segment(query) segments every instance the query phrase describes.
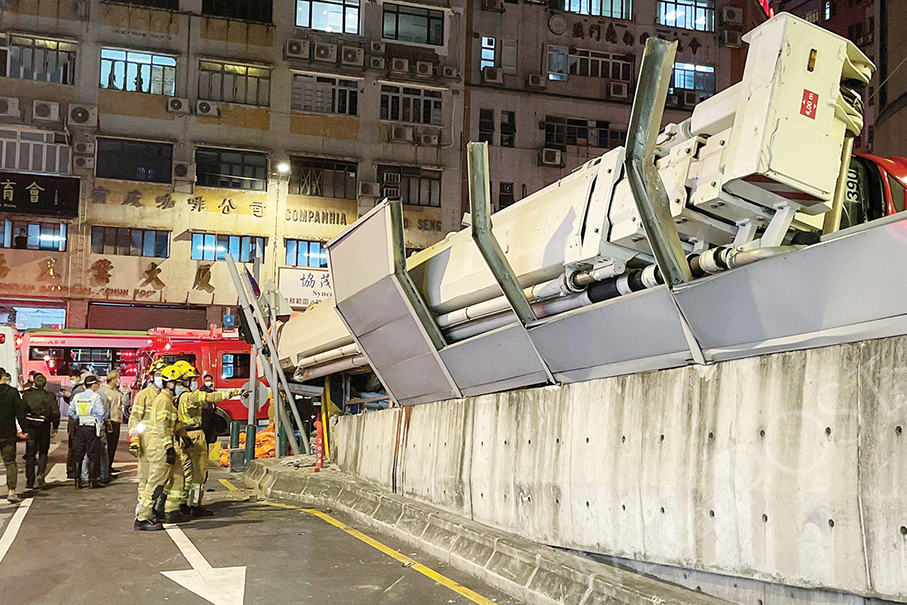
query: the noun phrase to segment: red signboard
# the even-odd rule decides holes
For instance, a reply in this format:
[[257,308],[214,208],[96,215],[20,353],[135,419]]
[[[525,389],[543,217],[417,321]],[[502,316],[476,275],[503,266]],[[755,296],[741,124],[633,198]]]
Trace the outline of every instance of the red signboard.
[[805,116],[811,119],[816,119],[816,114],[818,102],[818,96],[817,94],[804,88],[800,111],[801,115]]

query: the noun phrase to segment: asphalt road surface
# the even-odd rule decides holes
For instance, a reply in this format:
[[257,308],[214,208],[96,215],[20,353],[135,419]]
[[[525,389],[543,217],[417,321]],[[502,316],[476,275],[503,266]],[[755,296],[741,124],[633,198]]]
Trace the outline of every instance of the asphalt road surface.
[[122,445],[115,464],[123,472],[108,488],[76,490],[65,477],[65,441],[51,452],[48,475],[53,482],[41,491],[24,492],[23,443],[19,454],[21,504],[8,504],[5,498],[5,477],[0,477],[0,592],[3,604],[77,605],[149,604],[226,605],[292,603],[359,605],[378,603],[485,605],[491,603],[512,604],[516,601],[427,555],[332,512],[289,508],[257,500],[250,492],[235,487],[241,482],[227,471],[213,468],[207,484],[206,503],[217,516],[193,521],[158,532],[134,532],[133,519],[136,496],[136,464]]

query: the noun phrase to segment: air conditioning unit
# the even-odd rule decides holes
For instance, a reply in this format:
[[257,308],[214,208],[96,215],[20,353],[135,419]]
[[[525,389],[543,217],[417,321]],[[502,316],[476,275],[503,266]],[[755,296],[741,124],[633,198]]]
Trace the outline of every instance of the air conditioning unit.
[[616,81],[609,82],[609,98],[616,100],[629,100],[629,88],[628,83]]
[[73,4],[73,12],[81,19],[86,19],[89,17],[90,5],[90,0],[76,0]]
[[314,54],[314,58],[316,61],[329,62],[336,62],[337,58],[337,44],[315,43]]
[[440,136],[436,131],[431,133],[427,132],[420,134],[419,139],[419,144],[423,146],[439,146]]
[[413,128],[410,126],[392,126],[391,131],[391,140],[396,141],[413,142]]
[[365,54],[363,49],[355,46],[343,46],[341,54],[341,65],[356,66],[362,67],[364,64],[364,60]]
[[417,61],[415,65],[415,69],[416,75],[426,77],[430,77],[434,75],[434,67],[432,62],[426,61]]
[[514,195],[514,183],[510,183],[502,182],[500,185],[500,194],[510,195]]
[[382,196],[389,199],[394,200],[400,198],[400,189],[399,185],[394,185],[390,186],[386,185],[382,187]]
[[482,69],[482,82],[488,84],[503,84],[503,72],[501,68],[491,66],[487,66]]
[[68,125],[86,128],[97,128],[98,122],[98,112],[97,107],[86,105],[70,104],[68,108]]
[[369,57],[369,61],[368,65],[369,69],[382,70],[386,69],[386,59],[383,57],[379,57],[373,56]]
[[700,100],[700,96],[699,92],[695,91],[683,91],[683,105],[688,108],[691,108],[698,104]]
[[504,12],[504,5],[503,0],[482,0],[482,9],[487,11]]
[[33,102],[33,119],[37,121],[60,121],[60,104],[55,102],[39,101],[37,100]]
[[670,107],[677,108],[681,106],[681,100],[679,95],[675,94],[668,94],[666,100],[666,106]]
[[743,9],[732,6],[724,6],[722,10],[722,23],[730,25],[743,25]]
[[291,39],[286,41],[285,48],[285,58],[290,59],[308,59],[310,55],[310,42],[306,40]]
[[88,141],[78,141],[73,144],[73,155],[88,155],[93,156],[95,153],[95,143]]
[[20,117],[19,100],[18,98],[10,97],[0,97],[0,117],[11,117],[18,118]]
[[175,161],[173,164],[172,174],[174,180],[183,181],[195,182],[196,178],[196,163]]
[[391,71],[395,73],[409,73],[409,60],[404,58],[392,58],[391,63]]
[[399,184],[401,181],[401,174],[397,173],[388,172],[382,175],[382,183],[386,185],[387,184]]
[[190,111],[190,99],[173,97],[167,97],[167,111],[176,114],[188,114]]
[[733,48],[740,48],[743,44],[741,31],[731,30],[722,30],[719,35],[719,42],[721,46]]
[[546,80],[544,76],[540,74],[536,73],[531,73],[527,75],[526,84],[527,88],[542,89],[546,88]]
[[220,104],[215,102],[204,100],[198,100],[196,106],[196,115],[200,116],[219,117],[220,109]]
[[547,166],[562,167],[562,152],[558,149],[546,148],[541,150],[539,157],[539,164],[543,166]]
[[369,52],[376,54],[384,54],[385,52],[386,46],[384,42],[376,41],[371,41],[369,47]]
[[94,169],[95,164],[95,160],[94,156],[74,156],[72,160],[72,164],[74,169],[78,169],[87,170]]
[[452,66],[442,66],[441,71],[443,78],[450,79],[459,79],[459,73],[457,68]]
[[381,192],[379,183],[373,182],[360,181],[358,185],[358,193],[360,197],[374,197],[376,198],[380,196]]

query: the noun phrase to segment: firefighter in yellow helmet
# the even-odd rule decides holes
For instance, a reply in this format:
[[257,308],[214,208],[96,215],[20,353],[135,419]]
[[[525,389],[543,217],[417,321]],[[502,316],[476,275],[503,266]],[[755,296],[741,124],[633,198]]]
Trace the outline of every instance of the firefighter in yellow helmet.
[[[173,365],[180,369],[174,378],[178,418],[176,427],[177,449],[182,465],[185,484],[181,492],[181,511],[192,518],[214,514],[201,506],[208,466],[208,446],[202,427],[202,410],[212,406],[219,402],[236,396],[242,393],[241,389],[223,391],[205,392],[198,389],[198,373],[187,361],[180,361]],[[175,490],[171,490],[170,497],[175,497]]]
[[145,387],[135,395],[129,416],[128,435],[129,450],[130,454],[138,458],[138,476],[139,482],[138,495],[140,499],[147,478],[148,470],[148,463],[142,439],[143,434],[149,423],[149,413],[152,401],[160,392],[163,387],[161,372],[168,364],[163,358],[154,361],[148,371],[148,381]]
[[[148,464],[146,482],[140,496],[136,511],[135,530],[154,531],[164,529],[159,518],[162,514],[164,522],[173,522],[182,521],[183,517],[179,510],[179,497],[170,498],[167,494],[168,486],[176,486],[177,491],[183,490],[182,467],[178,464],[174,440],[174,432],[177,421],[177,411],[175,405],[175,377],[180,375],[179,369],[171,365],[161,369],[162,382],[160,391],[153,399],[145,415],[147,425],[142,433],[142,443]],[[159,504],[164,499],[164,506]]]

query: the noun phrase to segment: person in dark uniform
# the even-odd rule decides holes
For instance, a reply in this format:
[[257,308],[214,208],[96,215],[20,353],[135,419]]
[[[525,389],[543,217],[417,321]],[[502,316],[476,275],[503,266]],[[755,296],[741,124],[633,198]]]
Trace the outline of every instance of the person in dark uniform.
[[[206,439],[207,444],[211,444],[217,441],[216,424],[216,404],[209,407],[203,408],[202,413],[201,427]],[[211,393],[215,392],[213,376],[209,374],[205,374],[203,381],[203,385],[199,387],[200,391]]]
[[19,249],[28,249],[28,239],[25,228],[21,228],[18,235],[14,239],[14,248]]
[[0,454],[6,469],[6,479],[8,490],[7,500],[12,503],[19,502],[20,498],[16,494],[18,471],[15,459],[17,440],[17,420],[21,428],[26,425],[24,410],[18,391],[9,384],[11,377],[4,368],[0,368]]
[[[77,462],[72,460],[73,442],[73,438],[77,424],[68,421],[67,425],[68,439],[67,462],[67,478],[74,479],[81,471],[81,461]],[[84,387],[81,383],[81,371],[74,367],[70,372],[71,387],[68,389],[61,389],[61,395],[66,405],[67,409],[73,396],[79,393]]]
[[56,397],[46,389],[47,379],[42,373],[36,373],[33,378],[34,386],[24,392],[22,398],[25,409],[27,436],[25,457],[26,471],[26,488],[31,489],[43,487],[51,438],[55,436],[60,422],[60,412]]

